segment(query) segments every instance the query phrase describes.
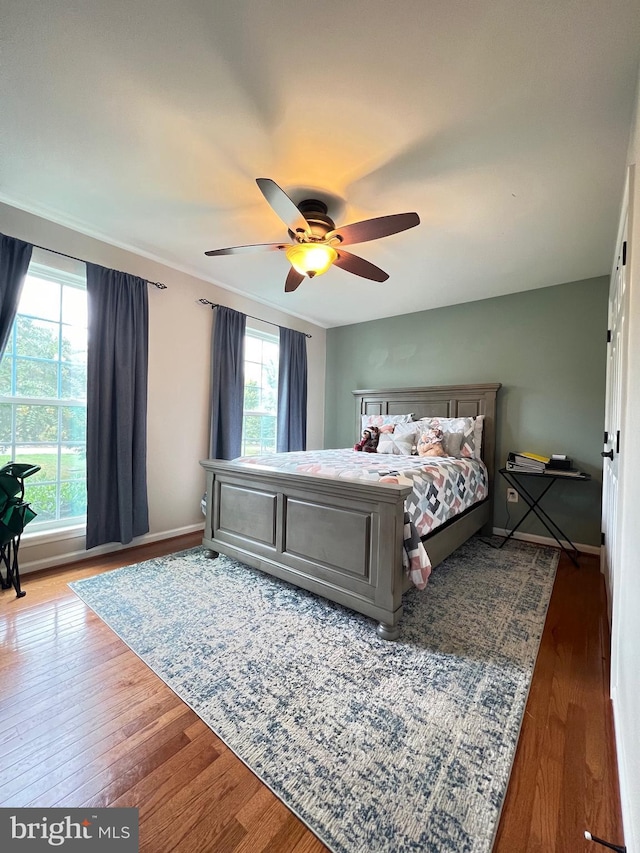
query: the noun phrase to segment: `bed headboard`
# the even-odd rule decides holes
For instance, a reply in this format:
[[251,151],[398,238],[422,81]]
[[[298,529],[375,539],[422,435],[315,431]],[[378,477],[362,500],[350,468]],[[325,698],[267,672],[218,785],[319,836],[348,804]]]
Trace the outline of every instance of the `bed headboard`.
[[501,383],[487,384],[461,385],[368,390],[357,390],[352,392],[356,400],[356,436],[360,434],[361,425],[360,416],[364,414],[378,415],[414,413],[414,418],[429,417],[473,417],[484,414],[482,457],[488,469],[490,484],[494,481],[495,461],[496,396]]

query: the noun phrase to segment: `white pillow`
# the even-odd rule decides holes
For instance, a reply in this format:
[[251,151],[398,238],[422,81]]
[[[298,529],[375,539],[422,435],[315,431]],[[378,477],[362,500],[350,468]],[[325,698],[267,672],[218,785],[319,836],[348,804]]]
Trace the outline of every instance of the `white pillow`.
[[[416,447],[420,432],[419,427],[417,422],[413,421],[411,422],[401,423],[394,425],[390,432],[397,437],[410,438],[412,441],[412,454],[416,454]],[[388,431],[385,427],[383,431]]]
[[402,434],[397,433],[395,429],[392,433],[380,433],[377,449],[377,453],[411,456],[415,445],[416,435],[415,431]]

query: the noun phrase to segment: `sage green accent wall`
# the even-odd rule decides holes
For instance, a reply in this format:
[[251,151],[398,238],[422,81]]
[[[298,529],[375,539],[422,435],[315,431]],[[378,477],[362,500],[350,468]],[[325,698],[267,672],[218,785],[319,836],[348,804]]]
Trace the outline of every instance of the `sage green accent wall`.
[[[325,447],[346,447],[354,444],[355,403],[351,390],[392,387],[499,382],[497,426],[497,467],[502,467],[510,450],[526,450],[543,454],[567,453],[576,466],[592,475],[591,483],[557,481],[541,505],[575,543],[598,545],[600,541],[602,458],[605,389],[608,277],[601,277],[480,301],[330,329],[327,333]],[[527,510],[522,498],[517,504],[506,504],[506,483],[496,474],[495,527],[511,527]],[[524,522],[521,532],[550,535],[532,514]],[[533,492],[542,481],[525,478]]]

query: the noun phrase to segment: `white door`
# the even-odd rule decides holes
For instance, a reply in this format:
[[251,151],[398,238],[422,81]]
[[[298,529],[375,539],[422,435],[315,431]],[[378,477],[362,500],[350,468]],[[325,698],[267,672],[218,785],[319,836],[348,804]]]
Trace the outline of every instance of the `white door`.
[[628,184],[622,210],[615,265],[611,279],[609,297],[605,419],[605,428],[603,458],[603,478],[602,529],[604,540],[601,550],[601,567],[607,583],[609,615],[610,625],[613,603],[616,593],[616,568],[618,564],[618,500],[619,456],[622,449],[621,423],[622,411],[622,393],[625,365],[625,354],[628,308],[628,245],[627,241],[628,205]]

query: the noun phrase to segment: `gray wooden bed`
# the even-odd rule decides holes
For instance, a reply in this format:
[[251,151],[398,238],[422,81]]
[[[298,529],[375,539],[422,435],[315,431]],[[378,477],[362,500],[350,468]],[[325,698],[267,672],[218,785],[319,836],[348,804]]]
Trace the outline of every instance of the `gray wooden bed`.
[[[412,586],[402,566],[404,499],[412,490],[406,486],[268,470],[252,465],[213,459],[200,461],[206,472],[207,507],[203,543],[216,557],[220,552],[377,620],[379,636],[390,640],[398,638],[403,592]],[[401,414],[413,412],[416,419],[429,416],[440,417],[485,416],[481,455],[489,472],[489,497],[422,539],[434,567],[483,527],[488,534],[492,526],[496,399],[499,383],[362,391],[354,391],[357,415],[353,436],[360,436],[360,414]]]

